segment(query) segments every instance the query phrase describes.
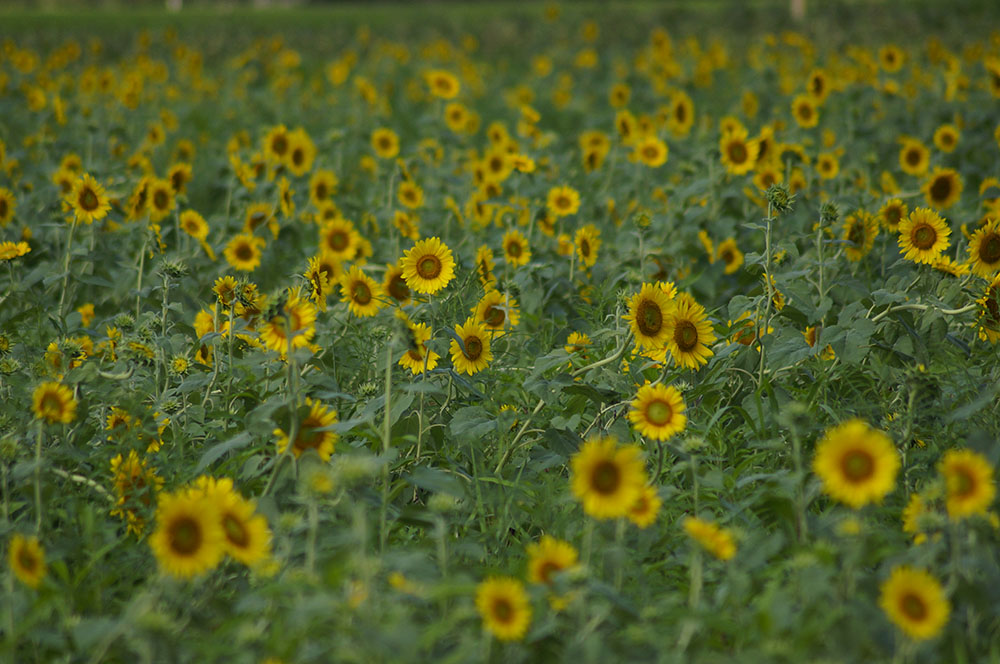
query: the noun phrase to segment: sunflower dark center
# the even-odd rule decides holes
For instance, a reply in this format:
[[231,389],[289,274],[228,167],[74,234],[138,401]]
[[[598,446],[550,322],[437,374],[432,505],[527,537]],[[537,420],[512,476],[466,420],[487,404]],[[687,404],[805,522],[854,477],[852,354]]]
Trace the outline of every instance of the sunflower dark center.
[[678,104],[675,108],[675,116],[676,120],[680,123],[685,123],[687,116],[687,110],[685,104]]
[[730,265],[735,259],[735,255],[733,251],[726,249],[721,253],[721,257],[725,264]]
[[688,352],[692,350],[697,346],[699,336],[696,326],[690,321],[685,320],[679,322],[676,327],[674,333],[674,341],[678,347],[683,352]]
[[349,239],[347,233],[337,230],[330,234],[328,240],[328,244],[330,248],[338,252],[346,249],[349,244]]
[[812,117],[813,113],[812,107],[807,104],[803,104],[799,106],[799,116],[804,120],[808,120]]
[[326,199],[328,194],[328,190],[325,183],[318,183],[315,189],[316,198],[322,200]]
[[464,341],[466,351],[465,355],[468,360],[475,361],[480,357],[483,351],[483,345],[480,339],[476,337],[467,337]]
[[515,241],[510,243],[507,247],[507,253],[511,256],[515,258],[519,258],[522,254],[522,249],[519,243]]
[[354,283],[352,290],[352,298],[354,302],[360,305],[365,305],[371,302],[372,298],[372,294],[370,288],[362,281],[358,281]]
[[865,235],[865,230],[862,222],[858,219],[851,227],[848,234],[848,241],[857,247],[864,245]]
[[399,301],[407,300],[410,296],[410,290],[401,275],[395,275],[390,281],[388,287],[388,291],[393,298]]
[[609,461],[603,461],[595,465],[591,475],[591,484],[594,490],[599,493],[605,495],[613,494],[619,487],[621,479],[619,467],[614,463]]
[[507,623],[511,622],[514,616],[514,609],[510,602],[505,598],[498,598],[494,600],[492,607],[492,613],[495,620],[502,623]]
[[283,136],[278,136],[274,137],[272,141],[272,150],[275,154],[279,155],[284,155],[287,150],[288,146],[287,139]]
[[80,207],[89,212],[90,211],[96,210],[99,205],[99,200],[95,192],[91,188],[87,187],[80,192],[79,200]]
[[242,522],[231,514],[225,514],[222,520],[222,523],[226,537],[230,543],[240,548],[246,547],[249,542],[249,535],[245,527]]
[[636,319],[636,324],[642,334],[648,336],[654,336],[658,334],[662,328],[663,322],[663,314],[658,304],[650,300],[643,300],[639,305],[637,309]]
[[558,565],[551,561],[546,561],[538,568],[538,576],[544,583],[549,584],[552,582],[551,576],[563,569]]
[[727,152],[731,161],[736,164],[741,164],[747,160],[748,154],[746,147],[742,141],[733,141],[728,146]]
[[196,520],[190,517],[181,517],[174,522],[170,530],[170,541],[171,549],[176,553],[185,556],[189,556],[195,553],[202,547],[203,537],[201,526]]
[[56,415],[61,412],[63,405],[61,398],[56,393],[47,393],[42,397],[41,404],[41,409],[44,413]]
[[937,232],[933,227],[927,224],[922,224],[912,231],[912,241],[915,247],[921,250],[926,250],[931,248],[935,243],[937,239]]
[[506,316],[504,310],[492,304],[486,308],[483,318],[487,326],[495,328],[501,327],[504,324]]
[[38,565],[38,560],[36,556],[25,548],[22,548],[18,553],[18,563],[22,569],[29,573],[34,573]]
[[659,155],[659,151],[656,145],[649,145],[644,148],[644,156],[648,159],[655,159]]
[[[6,198],[0,198],[0,220],[6,217],[8,210],[8,204]],[[65,187],[62,188],[65,190]]]
[[590,257],[591,247],[589,241],[585,239],[582,239],[580,245],[580,250],[581,254],[585,257]]
[[967,468],[958,468],[953,476],[952,487],[953,493],[960,497],[965,497],[974,493],[976,486],[976,481]]
[[942,176],[938,176],[933,182],[930,188],[931,199],[937,202],[943,202],[951,195],[952,189],[951,181],[948,177]]
[[874,459],[871,454],[864,450],[854,449],[845,454],[842,460],[842,470],[844,475],[849,482],[855,483],[859,483],[868,479],[873,475],[875,467]]
[[886,212],[886,218],[887,222],[890,226],[895,227],[900,223],[902,216],[902,210],[898,207],[890,207]]
[[300,148],[296,148],[292,153],[292,162],[297,166],[302,164],[305,160],[305,152]]
[[654,426],[662,426],[666,424],[671,420],[673,413],[671,405],[661,400],[657,400],[650,403],[646,411],[646,417]]
[[423,279],[431,280],[438,278],[442,271],[442,265],[440,259],[434,255],[425,255],[417,262],[416,269],[418,275]]
[[982,262],[987,264],[992,265],[1000,261],[1000,235],[992,232],[982,239],[979,249],[979,257]]
[[238,246],[234,252],[237,258],[242,261],[248,261],[252,259],[254,254],[251,246],[247,243],[243,243]]
[[900,599],[899,606],[900,611],[908,618],[914,621],[922,621],[927,618],[929,611],[924,599],[915,593],[907,593]]
[[159,190],[154,193],[153,202],[157,209],[163,209],[167,208],[168,204],[168,198],[167,193],[161,190]]
[[555,205],[558,210],[567,209],[571,206],[571,202],[569,198],[565,195],[559,195],[555,200]]
[[910,148],[905,154],[905,160],[909,166],[917,166],[922,160],[922,156],[920,151],[915,148]]

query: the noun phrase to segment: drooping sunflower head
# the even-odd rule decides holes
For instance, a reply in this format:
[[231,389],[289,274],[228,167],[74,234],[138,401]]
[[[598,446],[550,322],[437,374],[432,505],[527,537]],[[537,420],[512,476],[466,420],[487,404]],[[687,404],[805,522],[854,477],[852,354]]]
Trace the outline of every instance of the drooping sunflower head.
[[571,486],[573,493],[582,504],[585,513],[596,519],[608,519],[624,517],[635,503],[646,484],[646,473],[639,448],[634,445],[619,446],[615,438],[594,438],[585,443],[571,459]]
[[911,212],[907,218],[900,222],[898,244],[905,258],[917,263],[928,264],[940,258],[941,254],[948,249],[950,243],[949,238],[951,231],[942,217],[933,210],[926,208],[917,208]]
[[864,420],[852,419],[828,430],[817,446],[812,468],[823,482],[823,489],[829,495],[855,509],[873,502],[878,503],[894,488],[896,476],[900,466],[899,455],[891,439],[884,432],[871,428]]
[[719,526],[713,522],[696,517],[686,517],[683,522],[684,531],[706,551],[718,559],[723,561],[732,559],[736,553],[736,543],[730,531]]

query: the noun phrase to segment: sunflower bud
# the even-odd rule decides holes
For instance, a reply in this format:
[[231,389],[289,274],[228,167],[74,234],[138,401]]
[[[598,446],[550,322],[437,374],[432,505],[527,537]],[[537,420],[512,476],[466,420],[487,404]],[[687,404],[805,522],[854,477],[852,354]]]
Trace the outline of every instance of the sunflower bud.
[[837,223],[839,219],[840,215],[839,207],[833,202],[828,201],[823,203],[820,209],[820,221],[823,226],[829,226]]
[[790,191],[787,185],[783,183],[773,184],[766,190],[766,197],[775,212],[780,213],[784,213],[790,211],[793,206],[795,197]]

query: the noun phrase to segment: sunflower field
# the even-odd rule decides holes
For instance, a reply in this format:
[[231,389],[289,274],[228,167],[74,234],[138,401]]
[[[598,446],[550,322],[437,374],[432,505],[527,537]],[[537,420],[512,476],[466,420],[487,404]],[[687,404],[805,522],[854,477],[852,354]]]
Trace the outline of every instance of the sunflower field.
[[0,622],[2,662],[221,662],[243,664],[329,662],[1000,662],[1000,523],[995,486],[1000,445],[1000,7],[988,2],[828,2],[795,23],[785,2],[385,6],[179,14],[0,13]]

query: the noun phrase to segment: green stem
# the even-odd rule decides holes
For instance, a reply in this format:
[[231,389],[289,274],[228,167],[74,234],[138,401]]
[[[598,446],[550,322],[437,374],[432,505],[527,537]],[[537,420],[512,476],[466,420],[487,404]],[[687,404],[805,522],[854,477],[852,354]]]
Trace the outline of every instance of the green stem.
[[389,496],[389,485],[390,473],[388,463],[388,456],[391,440],[391,381],[392,359],[392,342],[391,337],[386,344],[385,399],[383,425],[383,448],[382,499],[380,513],[380,552],[384,552],[387,541],[388,530],[387,523],[387,512]]
[[757,330],[760,349],[760,359],[758,375],[758,390],[762,386],[765,364],[765,349],[762,336],[768,330],[774,289],[770,268],[771,262],[771,233],[772,211],[771,206],[769,202],[766,221],[765,242],[765,260],[764,269],[766,288],[766,299],[764,316]]
[[36,441],[35,453],[34,494],[36,510],[36,533],[41,534],[42,514],[41,481],[41,462],[44,425],[40,419],[38,425]]
[[70,230],[68,235],[65,253],[63,270],[64,275],[59,305],[59,313],[61,319],[64,314],[64,306],[68,284],[69,274],[69,268],[72,243],[77,222],[75,214],[71,223]]
[[306,557],[306,570],[311,577],[315,572],[316,544],[319,522],[319,515],[315,498],[310,498],[308,504],[308,527]]

